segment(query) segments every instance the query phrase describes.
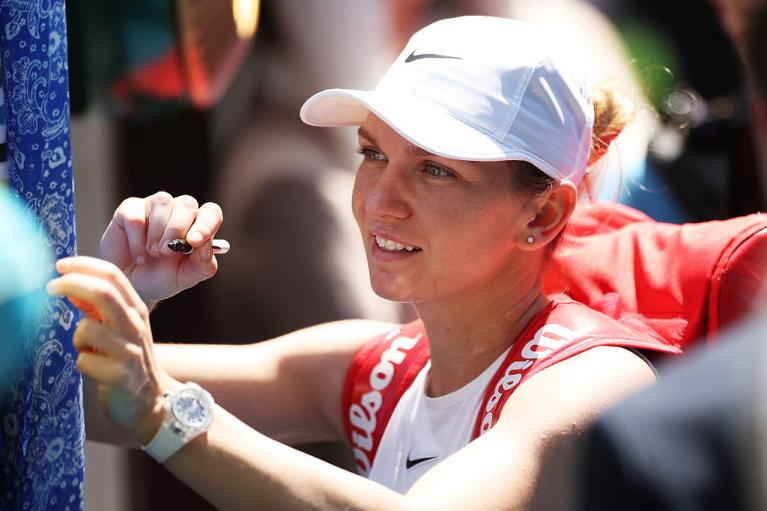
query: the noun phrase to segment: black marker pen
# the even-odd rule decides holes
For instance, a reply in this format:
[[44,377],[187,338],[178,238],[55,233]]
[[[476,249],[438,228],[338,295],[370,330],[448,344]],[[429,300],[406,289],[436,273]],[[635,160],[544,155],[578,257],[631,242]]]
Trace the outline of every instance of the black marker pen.
[[[168,248],[175,252],[179,252],[188,255],[195,249],[183,239],[174,239],[168,243]],[[226,254],[230,248],[230,244],[226,240],[218,239],[213,239],[211,243],[214,254]]]

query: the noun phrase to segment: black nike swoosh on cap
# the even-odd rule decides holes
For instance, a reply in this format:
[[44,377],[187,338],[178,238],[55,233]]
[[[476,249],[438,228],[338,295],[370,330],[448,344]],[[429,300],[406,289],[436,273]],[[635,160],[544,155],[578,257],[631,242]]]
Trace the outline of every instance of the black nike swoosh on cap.
[[413,459],[410,458],[410,454],[409,453],[406,459],[406,469],[409,470],[415,466],[432,460],[437,459],[437,456],[428,457]]
[[416,50],[413,50],[410,55],[405,58],[405,63],[409,63],[421,59],[427,59],[431,58],[436,59],[455,59],[462,60],[462,57],[444,55],[438,54],[425,53],[416,55]]

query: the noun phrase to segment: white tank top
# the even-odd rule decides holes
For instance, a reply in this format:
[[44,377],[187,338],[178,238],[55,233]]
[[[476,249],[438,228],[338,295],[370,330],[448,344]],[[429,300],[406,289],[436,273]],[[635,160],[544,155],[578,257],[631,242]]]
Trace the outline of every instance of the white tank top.
[[382,436],[380,445],[369,473],[368,478],[400,493],[406,493],[416,480],[432,467],[469,443],[483,395],[490,380],[508,353],[508,349],[486,369],[474,379],[459,389],[443,396],[433,397],[426,396],[426,380],[430,367],[429,360],[400,399]]

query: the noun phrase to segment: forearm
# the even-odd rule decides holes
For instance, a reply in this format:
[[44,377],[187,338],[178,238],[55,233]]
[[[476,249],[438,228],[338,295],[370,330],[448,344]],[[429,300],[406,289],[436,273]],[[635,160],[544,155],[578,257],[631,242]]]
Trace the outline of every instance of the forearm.
[[391,330],[392,325],[367,321],[343,321],[319,325],[297,331],[279,338],[250,345],[177,345],[159,344],[155,346],[158,362],[171,376],[180,381],[194,381],[208,390],[220,405],[257,431],[290,444],[343,438],[341,399],[345,375],[352,358],[363,342],[375,335]]
[[406,510],[411,508],[405,497],[368,480],[302,453],[272,440],[256,432],[222,409],[217,406],[215,423],[208,433],[194,440],[166,462],[165,466],[219,509],[226,510],[254,509],[307,510],[343,509],[348,510]]
[[[290,363],[275,363],[278,359],[272,352],[272,345],[266,343],[262,345],[246,345],[238,346],[157,344],[156,350],[161,367],[175,379],[182,382],[195,381],[211,393],[217,403],[251,427],[272,438],[291,444],[337,439],[338,435],[333,432],[318,410],[315,397],[305,390],[311,386],[300,384],[297,379],[301,377],[289,368]],[[323,363],[319,358],[316,363]],[[340,382],[338,393],[340,397]]]

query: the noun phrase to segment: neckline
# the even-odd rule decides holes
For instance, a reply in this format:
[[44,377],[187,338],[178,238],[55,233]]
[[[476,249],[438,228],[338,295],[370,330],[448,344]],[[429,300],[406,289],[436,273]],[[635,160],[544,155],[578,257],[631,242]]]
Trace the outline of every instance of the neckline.
[[424,367],[419,374],[417,378],[416,385],[423,397],[425,405],[431,410],[445,409],[456,405],[463,402],[466,398],[475,394],[478,388],[484,388],[487,384],[487,382],[498,369],[514,345],[512,344],[478,375],[461,387],[449,393],[439,396],[429,396],[426,391],[427,378],[431,367],[431,360],[428,360]]

